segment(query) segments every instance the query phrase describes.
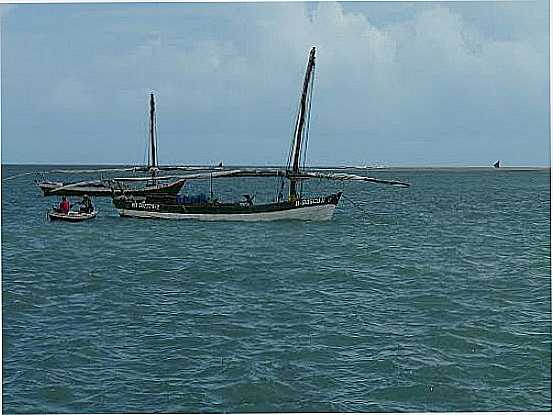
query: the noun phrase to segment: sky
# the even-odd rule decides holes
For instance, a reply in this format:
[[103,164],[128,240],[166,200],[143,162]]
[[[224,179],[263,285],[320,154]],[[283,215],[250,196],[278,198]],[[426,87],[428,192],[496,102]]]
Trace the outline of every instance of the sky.
[[92,164],[142,164],[147,157],[148,93],[155,92],[160,164],[200,164],[281,165],[286,163],[309,49],[315,45],[317,52],[307,163],[311,165],[487,166],[500,159],[505,166],[545,166],[550,164],[549,36],[549,4],[546,0],[497,2],[318,2],[252,3],[26,4],[0,6],[1,66],[1,163]]

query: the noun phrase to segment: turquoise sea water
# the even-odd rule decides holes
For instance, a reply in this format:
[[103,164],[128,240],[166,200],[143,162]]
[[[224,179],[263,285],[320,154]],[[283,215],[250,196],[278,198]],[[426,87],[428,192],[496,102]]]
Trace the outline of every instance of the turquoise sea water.
[[[484,169],[406,170],[369,172],[373,175],[409,181],[413,187],[402,189],[369,184],[348,184],[332,222],[214,223],[120,219],[108,199],[94,199],[100,214],[94,221],[78,224],[48,222],[44,213],[55,200],[42,197],[29,176],[2,182],[2,259],[3,411],[11,413],[66,412],[211,412],[486,411],[551,410],[551,328],[550,171],[497,171]],[[250,191],[260,200],[275,194],[277,181],[224,179],[215,183],[215,192],[225,198]],[[35,169],[28,166],[2,166],[3,177]],[[310,191],[332,191],[343,186],[313,182]],[[207,191],[206,183],[194,186]]]

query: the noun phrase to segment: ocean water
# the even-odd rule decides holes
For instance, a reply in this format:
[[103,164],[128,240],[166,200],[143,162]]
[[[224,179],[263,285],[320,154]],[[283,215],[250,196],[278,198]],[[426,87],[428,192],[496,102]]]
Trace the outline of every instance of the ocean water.
[[[1,215],[3,366],[3,411],[7,413],[189,412],[208,413],[266,412],[491,411],[551,411],[551,319],[550,172],[477,169],[426,170],[406,169],[369,172],[375,176],[401,179],[413,184],[407,190],[372,184],[311,183],[310,192],[344,189],[344,195],[331,222],[211,223],[119,218],[109,199],[94,199],[100,214],[95,220],[79,224],[48,222],[44,213],[56,200],[42,197],[29,175],[3,182]],[[279,184],[273,180],[223,179],[216,181],[214,191],[224,198],[250,191],[260,200],[273,196]],[[3,177],[37,169],[29,166],[2,166]],[[197,183],[192,191],[208,190],[208,184]]]

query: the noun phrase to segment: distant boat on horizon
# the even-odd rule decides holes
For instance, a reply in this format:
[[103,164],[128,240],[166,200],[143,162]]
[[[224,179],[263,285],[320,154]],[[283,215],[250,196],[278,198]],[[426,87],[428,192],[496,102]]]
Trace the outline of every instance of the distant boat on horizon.
[[500,168],[500,160],[497,160],[496,163],[494,163],[493,167],[496,168]]

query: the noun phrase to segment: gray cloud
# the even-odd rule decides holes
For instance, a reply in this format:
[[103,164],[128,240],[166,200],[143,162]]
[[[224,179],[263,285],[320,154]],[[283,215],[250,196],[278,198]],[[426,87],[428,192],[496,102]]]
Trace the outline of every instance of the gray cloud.
[[[155,90],[159,104],[160,159],[166,162],[205,162],[223,159],[230,163],[283,163],[290,137],[307,53],[314,44],[318,49],[309,160],[316,164],[383,162],[390,164],[487,164],[498,157],[515,164],[543,164],[549,162],[549,120],[547,26],[535,29],[536,11],[548,8],[545,3],[528,3],[528,8],[501,3],[469,4],[372,4],[305,3],[57,6],[55,17],[34,5],[12,11],[2,29],[3,88],[2,129],[3,161],[80,162],[136,162],[142,159],[146,125],[148,91]],[[83,155],[63,147],[77,136],[86,143],[94,140],[94,149]],[[482,29],[499,14],[509,23],[500,32]]]

